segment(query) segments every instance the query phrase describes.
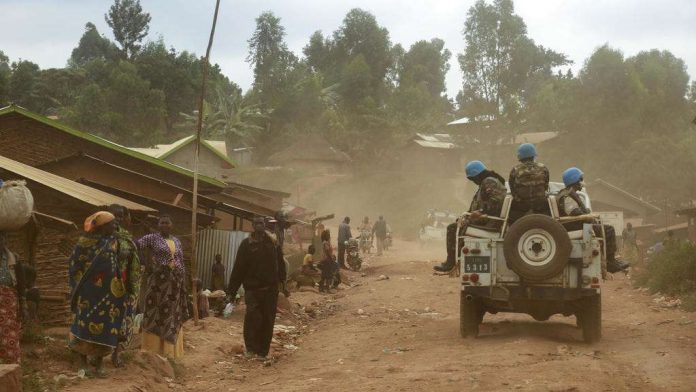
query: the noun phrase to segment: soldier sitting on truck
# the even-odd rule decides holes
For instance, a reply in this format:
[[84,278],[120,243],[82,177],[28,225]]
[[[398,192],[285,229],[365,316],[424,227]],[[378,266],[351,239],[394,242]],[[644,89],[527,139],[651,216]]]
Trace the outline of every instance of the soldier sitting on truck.
[[[581,197],[577,192],[583,190],[583,172],[574,166],[564,171],[563,176],[563,182],[566,187],[558,193],[557,198],[558,208],[560,216],[577,216],[592,213],[585,205]],[[616,259],[615,253],[617,248],[615,231],[613,227],[608,225],[593,224],[593,230],[598,237],[602,237],[602,231],[604,231],[607,262],[606,268],[608,272],[612,273],[624,270],[628,268],[629,264]],[[581,230],[584,223],[583,221],[577,221],[564,224],[567,230],[571,231],[576,230]]]
[[520,162],[512,168],[509,178],[509,183],[510,189],[513,199],[509,215],[509,223],[511,224],[521,217],[529,213],[551,215],[549,208],[546,194],[549,188],[550,177],[548,168],[544,165],[536,161],[537,153],[536,148],[533,144],[525,143],[519,146],[517,155]]
[[469,209],[470,214],[466,219],[457,221],[447,226],[446,239],[447,258],[445,262],[440,265],[435,266],[434,269],[439,272],[449,272],[455,267],[456,253],[456,242],[457,224],[460,228],[460,232],[463,232],[469,224],[474,224],[478,226],[484,226],[495,225],[496,223],[485,218],[488,215],[500,216],[503,202],[507,192],[504,178],[495,172],[487,169],[481,161],[475,160],[466,164],[465,171],[468,179],[478,185],[479,187],[474,196]]

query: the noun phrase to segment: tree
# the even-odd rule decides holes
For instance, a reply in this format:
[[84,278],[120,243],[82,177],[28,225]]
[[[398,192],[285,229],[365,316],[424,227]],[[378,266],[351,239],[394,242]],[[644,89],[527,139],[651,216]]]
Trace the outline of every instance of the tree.
[[9,59],[4,52],[0,50],[0,106],[4,106],[8,102],[9,94],[9,86],[11,75],[11,68],[9,63]]
[[36,108],[38,97],[37,90],[40,73],[40,69],[38,65],[30,61],[24,60],[20,60],[17,62],[12,63],[11,72],[11,76],[9,84],[9,100],[14,103],[31,110],[39,110]]
[[495,0],[491,6],[483,0],[479,0],[468,12],[463,31],[466,44],[465,54],[459,54],[459,63],[464,76],[463,88],[458,97],[458,101],[463,114],[473,117],[482,116],[491,116],[495,118],[502,116],[519,121],[519,112],[524,105],[524,94],[525,88],[535,74],[542,74],[547,77],[551,76],[551,68],[570,63],[563,55],[536,45],[527,35],[526,26],[522,18],[515,14],[512,0]]
[[[356,100],[371,97],[375,102],[379,102],[383,99],[386,92],[386,75],[393,62],[389,34],[386,28],[379,26],[374,15],[361,9],[351,9],[345,17],[341,26],[333,35],[333,41],[330,45],[331,49],[331,56],[336,60],[337,68],[328,74],[338,78],[348,75],[355,78],[357,68],[363,68],[363,61],[369,76],[369,82],[367,88],[362,91],[364,95],[360,97],[353,95],[349,104],[353,106],[357,104]],[[354,94],[356,89],[343,85],[344,90]],[[344,80],[342,84],[347,84]]]
[[[215,103],[204,102],[203,117],[203,134],[207,137],[224,138],[232,146],[250,146],[263,128],[259,126],[260,120],[265,120],[268,116],[256,105],[246,103],[239,88],[229,93],[219,86],[215,90]],[[189,133],[196,127],[198,119],[198,111],[194,110],[191,114],[181,113],[184,120],[176,126]]]
[[410,47],[409,51],[404,54],[398,68],[399,72],[398,81],[400,86],[420,86],[432,97],[440,97],[446,90],[445,81],[446,74],[449,69],[449,60],[451,57],[451,52],[444,48],[444,41],[440,39],[436,38],[429,41],[419,41],[415,43]]
[[285,29],[280,23],[280,18],[268,11],[261,14],[256,20],[256,29],[252,37],[248,40],[249,52],[246,60],[254,67],[254,90],[260,94],[262,106],[268,107],[277,91],[287,70],[295,64],[296,58],[288,50],[284,41]]
[[682,128],[688,114],[686,109],[689,86],[689,78],[684,61],[676,57],[668,51],[651,50],[638,53],[637,55],[626,60],[627,65],[634,70],[641,84],[646,91],[646,100],[640,115],[643,128],[651,133],[665,134],[674,132]]
[[449,67],[450,51],[444,48],[444,42],[440,39],[433,39],[429,41],[419,41],[413,44],[408,51],[396,57],[396,72],[397,86],[389,101],[390,115],[395,123],[399,123],[399,128],[410,133],[436,129],[442,124],[447,122],[447,116],[452,108],[445,94],[445,77]]
[[82,89],[74,104],[64,109],[64,114],[67,121],[78,128],[87,130],[121,144],[129,146],[148,146],[160,141],[163,133],[165,112],[164,96],[163,91],[151,88],[150,83],[139,76],[134,65],[126,61],[107,63],[100,60],[94,60],[85,67],[88,81],[86,87]]
[[95,59],[100,59],[112,61],[117,58],[118,49],[115,44],[99,33],[95,25],[89,22],[85,25],[85,31],[79,42],[77,47],[73,50],[68,64],[73,67],[79,67],[83,66],[88,62]]
[[139,0],[114,0],[114,4],[110,8],[108,14],[105,14],[105,19],[107,23],[112,30],[115,38],[121,45],[124,57],[128,59],[132,58],[138,51],[140,47],[139,43],[148,34],[151,18],[149,13],[144,13]]

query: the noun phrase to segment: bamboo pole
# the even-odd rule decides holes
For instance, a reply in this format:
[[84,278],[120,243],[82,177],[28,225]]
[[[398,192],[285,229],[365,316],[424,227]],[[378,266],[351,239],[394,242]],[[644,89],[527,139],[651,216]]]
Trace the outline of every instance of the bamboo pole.
[[202,129],[204,101],[205,97],[210,55],[213,42],[217,19],[219,10],[220,0],[216,0],[214,15],[206,53],[204,60],[201,91],[198,107],[198,118],[195,142],[194,167],[193,192],[192,209],[192,229],[191,227],[192,236],[191,271],[194,323],[198,324],[199,319],[198,310],[198,293],[199,287],[193,283],[197,277],[197,219],[198,197],[199,158]]

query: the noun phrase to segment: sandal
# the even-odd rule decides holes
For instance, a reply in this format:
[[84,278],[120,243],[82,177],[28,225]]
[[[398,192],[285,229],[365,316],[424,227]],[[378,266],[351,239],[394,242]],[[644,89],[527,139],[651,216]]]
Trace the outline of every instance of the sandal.
[[113,354],[112,352],[111,359],[112,363],[115,368],[119,368],[123,366],[123,361],[120,356],[118,352],[114,352]]

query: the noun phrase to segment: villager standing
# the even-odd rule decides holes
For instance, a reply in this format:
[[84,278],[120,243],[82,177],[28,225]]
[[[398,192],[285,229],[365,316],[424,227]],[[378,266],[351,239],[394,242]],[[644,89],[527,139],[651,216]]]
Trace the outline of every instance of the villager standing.
[[513,199],[508,219],[511,224],[518,219],[528,213],[532,213],[550,215],[550,210],[546,194],[549,188],[550,175],[548,168],[544,165],[536,161],[537,155],[537,151],[535,145],[528,143],[519,146],[517,155],[520,162],[512,169],[509,178],[509,186]]
[[322,232],[321,237],[324,258],[320,261],[318,266],[321,272],[321,278],[319,286],[320,292],[328,292],[333,286],[337,287],[340,282],[340,276],[339,269],[330,241],[330,231],[327,229]]
[[126,293],[125,308],[119,339],[119,343],[112,355],[112,362],[115,367],[119,367],[123,364],[120,358],[120,352],[129,346],[133,337],[133,330],[134,322],[140,289],[140,262],[135,244],[130,233],[127,229],[130,225],[131,219],[129,210],[126,207],[116,204],[109,206],[109,210],[115,217],[115,235],[117,242],[117,259],[122,276],[124,280]]
[[629,222],[624,229],[622,233],[623,251],[624,249],[623,255],[631,255],[635,254],[635,258],[638,259],[640,258],[640,250],[637,243],[637,234],[631,223]]
[[[258,217],[253,220],[253,233],[241,242],[230,277],[227,293],[230,300],[234,299],[241,285],[244,285],[246,310],[244,322],[244,338],[247,356],[264,358],[268,355],[273,334],[279,291],[286,281],[286,271],[282,249],[276,239],[267,232],[263,218]],[[290,295],[285,290],[285,296]]]
[[374,225],[372,231],[376,239],[377,245],[377,256],[382,256],[384,248],[384,244],[387,237],[388,229],[386,220],[384,220],[383,216],[379,216],[378,220]]
[[466,219],[457,221],[448,225],[446,233],[446,242],[447,258],[445,262],[433,268],[439,272],[446,272],[450,271],[455,267],[456,261],[456,245],[457,229],[459,226],[460,234],[464,233],[469,224],[484,225],[495,225],[494,221],[485,219],[487,215],[500,216],[502,207],[506,195],[505,180],[498,174],[494,171],[488,169],[481,161],[476,160],[468,162],[465,169],[467,179],[479,186],[474,196],[468,212],[472,213]]
[[224,285],[225,273],[225,267],[222,263],[222,254],[215,254],[215,263],[212,268],[211,290],[214,291],[221,290],[225,289]]
[[0,232],[0,363],[13,363],[17,364],[21,363],[20,336],[21,327],[20,318],[26,314],[25,288],[23,276],[24,269],[19,261],[18,256],[7,248],[7,238],[5,232]]
[[143,332],[141,349],[174,358],[182,357],[184,353],[183,334],[182,325],[188,317],[187,295],[182,245],[179,239],[171,234],[173,224],[169,215],[161,215],[158,222],[158,232],[144,236],[136,241],[139,251],[149,251],[150,258],[145,261],[149,273],[145,287],[145,296],[142,326]]
[[338,240],[338,261],[340,268],[348,269],[345,263],[346,242],[353,237],[352,236],[350,226],[350,217],[345,217],[342,223],[339,225],[337,242]]
[[116,224],[114,215],[106,211],[99,211],[86,219],[84,223],[84,233],[79,239],[70,259],[69,272],[71,291],[71,309],[74,315],[69,337],[69,347],[80,355],[80,368],[87,376],[92,374],[87,365],[94,364],[96,376],[102,377],[106,375],[103,366],[103,357],[112,353],[119,343],[127,301],[126,280],[118,256],[118,241],[115,236]]

